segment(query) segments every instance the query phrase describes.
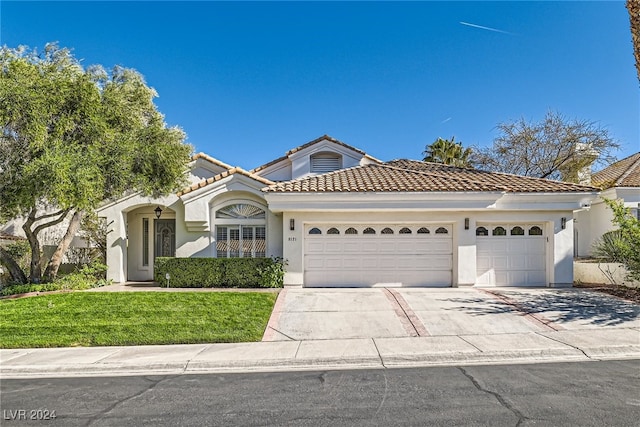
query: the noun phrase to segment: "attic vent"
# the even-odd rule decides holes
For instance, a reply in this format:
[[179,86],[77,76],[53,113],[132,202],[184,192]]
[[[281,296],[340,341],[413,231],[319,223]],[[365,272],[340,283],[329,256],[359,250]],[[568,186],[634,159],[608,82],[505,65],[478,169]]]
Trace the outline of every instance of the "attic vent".
[[325,152],[321,153],[313,154],[310,159],[311,161],[311,173],[325,173],[341,169],[342,165],[342,157],[338,154]]

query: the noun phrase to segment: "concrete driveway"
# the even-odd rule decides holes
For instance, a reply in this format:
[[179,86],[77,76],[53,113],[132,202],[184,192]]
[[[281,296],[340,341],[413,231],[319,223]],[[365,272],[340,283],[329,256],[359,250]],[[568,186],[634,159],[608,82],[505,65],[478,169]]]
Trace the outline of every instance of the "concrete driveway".
[[292,288],[281,291],[263,341],[296,341],[341,339],[458,336],[489,336],[495,341],[500,334],[537,335],[551,333],[570,336],[573,331],[588,329],[606,339],[610,330],[624,328],[631,337],[636,333],[640,344],[640,306],[611,296],[582,289],[457,288],[445,288],[306,289]]

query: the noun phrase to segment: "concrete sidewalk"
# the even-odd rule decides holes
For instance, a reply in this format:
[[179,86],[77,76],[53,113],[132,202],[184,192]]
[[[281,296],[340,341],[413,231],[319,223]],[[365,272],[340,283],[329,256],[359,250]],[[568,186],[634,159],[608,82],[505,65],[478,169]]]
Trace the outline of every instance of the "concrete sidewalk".
[[640,359],[640,328],[608,328],[602,331],[586,330],[571,330],[506,334],[323,340],[258,342],[254,343],[111,347],[0,350],[0,376],[4,378],[133,375],[140,374],[179,374],[287,370],[376,368],[449,365],[530,363],[543,362],[609,360],[614,359]]

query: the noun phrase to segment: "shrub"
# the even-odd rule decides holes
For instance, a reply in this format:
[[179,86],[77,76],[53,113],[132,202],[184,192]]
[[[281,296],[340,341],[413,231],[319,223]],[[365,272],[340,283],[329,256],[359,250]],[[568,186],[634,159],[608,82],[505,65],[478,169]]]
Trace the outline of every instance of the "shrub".
[[621,230],[615,230],[604,233],[593,245],[593,254],[596,258],[600,258],[608,262],[617,262],[624,263],[625,259],[626,244],[623,234]]
[[605,203],[613,210],[613,223],[619,227],[621,239],[620,238],[621,257],[622,261],[629,273],[629,279],[634,280],[640,280],[640,220],[632,215],[629,208],[626,208],[622,202],[605,199]]
[[107,266],[102,264],[89,264],[72,273],[61,276],[51,283],[41,284],[15,284],[4,287],[0,292],[0,296],[5,296],[33,292],[42,292],[62,290],[84,290],[107,285],[109,282],[105,278]]
[[[283,264],[278,259],[266,258],[176,258],[160,257],[155,259],[155,279],[161,286],[180,287],[216,287],[237,288],[282,287],[282,280],[278,280],[278,276],[273,274],[272,270],[280,268],[284,271],[283,266],[277,268],[276,264]],[[165,277],[168,272],[170,276],[169,282]]]
[[268,288],[273,288],[282,287],[284,282],[284,278],[286,262],[281,257],[273,258],[273,263],[259,269],[261,276],[261,287]]

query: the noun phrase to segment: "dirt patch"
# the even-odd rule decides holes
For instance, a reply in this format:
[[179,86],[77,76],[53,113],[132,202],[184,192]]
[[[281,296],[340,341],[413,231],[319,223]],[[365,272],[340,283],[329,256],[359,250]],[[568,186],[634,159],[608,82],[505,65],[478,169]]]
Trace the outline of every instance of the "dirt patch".
[[587,289],[612,295],[635,303],[640,304],[640,288],[633,288],[625,286],[620,285],[606,284],[574,284],[574,287],[579,288]]

